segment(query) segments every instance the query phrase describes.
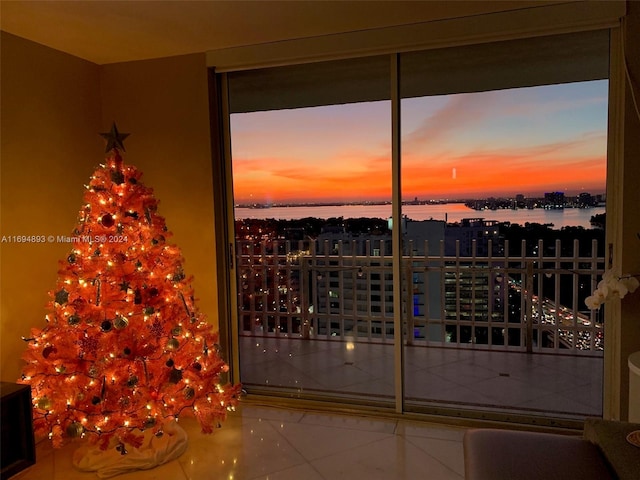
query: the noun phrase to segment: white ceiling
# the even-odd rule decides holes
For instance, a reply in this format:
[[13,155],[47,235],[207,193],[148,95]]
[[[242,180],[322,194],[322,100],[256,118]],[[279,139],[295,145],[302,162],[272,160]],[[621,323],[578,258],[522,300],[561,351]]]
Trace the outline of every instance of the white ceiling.
[[516,0],[512,1],[434,1],[403,0],[369,1],[291,0],[287,1],[199,0],[152,1],[142,0],[109,1],[93,0],[58,1],[0,0],[0,27],[4,31],[99,64],[138,60],[209,51],[229,47],[249,45],[368,29],[489,13],[497,11],[528,8],[551,3],[565,3],[561,1]]

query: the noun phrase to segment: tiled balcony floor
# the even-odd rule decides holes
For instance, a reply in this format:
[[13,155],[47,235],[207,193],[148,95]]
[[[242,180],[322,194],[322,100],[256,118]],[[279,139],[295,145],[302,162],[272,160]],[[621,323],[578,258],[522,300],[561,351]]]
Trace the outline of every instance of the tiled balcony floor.
[[[515,352],[498,352],[417,346],[405,347],[405,388],[407,400],[414,404],[428,404],[438,406],[461,406],[465,408],[481,408],[498,411],[574,419],[581,419],[587,416],[602,416],[603,358]],[[391,345],[368,343],[357,343],[295,338],[253,337],[240,337],[241,365],[241,380],[249,389],[253,385],[266,385],[279,388],[293,396],[309,393],[332,393],[385,400],[392,400],[394,392],[394,351]]]
[[[462,438],[464,430],[402,420],[383,419],[363,416],[346,416],[261,407],[245,404],[229,416],[222,428],[209,435],[201,434],[199,426],[194,418],[182,418],[180,424],[188,434],[188,449],[179,459],[149,470],[132,472],[113,477],[117,480],[301,480],[336,480],[358,478],[370,480],[397,480],[423,478],[443,480],[462,480],[464,476]],[[78,471],[72,465],[72,454],[85,440],[77,440],[58,450],[52,449],[48,441],[41,441],[37,447],[37,464],[12,477],[12,480],[87,480],[99,478],[95,473]]]

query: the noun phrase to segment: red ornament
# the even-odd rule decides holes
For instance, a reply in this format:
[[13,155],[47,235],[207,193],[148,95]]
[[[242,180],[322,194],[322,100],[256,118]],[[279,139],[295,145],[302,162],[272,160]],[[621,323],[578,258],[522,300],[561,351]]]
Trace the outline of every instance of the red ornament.
[[102,225],[108,228],[112,227],[115,223],[113,218],[111,214],[106,214],[101,217],[101,221]]
[[54,347],[52,346],[48,346],[43,349],[42,354],[45,359],[49,357],[52,353],[56,353],[57,351],[58,350]]

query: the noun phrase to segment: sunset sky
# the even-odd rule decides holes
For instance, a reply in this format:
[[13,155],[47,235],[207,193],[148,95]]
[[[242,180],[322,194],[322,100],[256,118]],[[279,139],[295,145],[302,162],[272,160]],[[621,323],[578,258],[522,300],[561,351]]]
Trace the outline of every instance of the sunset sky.
[[[598,81],[477,93],[404,99],[402,103],[402,198],[407,199],[482,198],[492,196],[539,196],[548,191],[563,191],[569,195],[581,192],[604,193],[606,170],[606,145],[608,81]],[[261,203],[391,200],[391,140],[390,101],[236,114],[231,117],[234,193],[235,203]]]

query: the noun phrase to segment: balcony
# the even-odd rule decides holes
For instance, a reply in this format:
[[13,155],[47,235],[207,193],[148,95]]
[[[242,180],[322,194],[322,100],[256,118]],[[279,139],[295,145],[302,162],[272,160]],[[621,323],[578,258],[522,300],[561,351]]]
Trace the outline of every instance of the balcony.
[[[402,260],[402,297],[405,404],[412,410],[430,412],[464,409],[470,416],[489,413],[575,420],[602,415],[603,323],[602,312],[586,310],[583,300],[595,287],[604,267],[604,258],[597,255],[597,242],[591,242],[586,256],[577,239],[567,248],[558,241],[552,244],[493,245],[490,240],[479,256],[475,240],[465,248],[456,242],[454,254],[445,254],[444,241],[435,244],[407,242]],[[248,390],[269,388],[274,393],[293,397],[332,396],[371,403],[393,403],[394,394],[394,312],[391,243],[353,240],[349,242],[287,241],[263,241],[259,243],[238,241],[241,377]]]

